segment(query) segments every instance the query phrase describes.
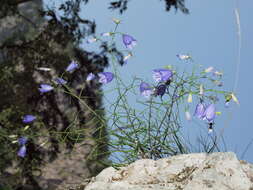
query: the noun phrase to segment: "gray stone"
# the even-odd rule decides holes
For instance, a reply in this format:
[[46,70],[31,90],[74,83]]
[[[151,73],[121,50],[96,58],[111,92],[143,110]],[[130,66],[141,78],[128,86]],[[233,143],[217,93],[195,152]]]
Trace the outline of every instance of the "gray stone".
[[253,165],[243,161],[239,161],[234,153],[230,152],[218,153],[207,154],[203,153],[191,154],[185,154],[157,160],[152,160],[148,159],[138,160],[131,164],[118,170],[111,167],[103,170],[99,175],[92,179],[90,183],[86,186],[85,190],[162,190],[202,190],[206,189],[211,190],[253,190]]

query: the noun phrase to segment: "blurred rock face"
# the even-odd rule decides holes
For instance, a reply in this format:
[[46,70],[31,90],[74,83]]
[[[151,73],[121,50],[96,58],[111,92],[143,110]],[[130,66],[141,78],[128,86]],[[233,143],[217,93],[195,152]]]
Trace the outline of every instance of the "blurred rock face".
[[125,167],[123,167],[118,170],[111,167],[104,170],[97,176],[91,180],[91,182],[86,186],[85,190],[119,190],[117,189],[126,190],[166,190],[170,189],[191,190],[229,190],[233,189],[240,190],[249,190],[253,188],[253,165],[244,161],[240,161],[236,158],[235,154],[230,152],[225,153],[219,152],[221,153],[204,154],[206,153],[190,154],[180,155],[162,159],[156,160],[145,159],[137,161]]
[[[42,0],[34,0],[12,5],[5,4],[6,9],[0,13],[0,72],[1,76],[0,85],[0,129],[8,134],[23,135],[29,136],[26,159],[15,161],[17,157],[8,160],[1,170],[5,171],[6,179],[0,179],[0,184],[7,181],[14,187],[21,185],[27,185],[33,188],[52,189],[63,189],[74,184],[80,183],[83,179],[98,173],[104,166],[96,161],[106,160],[107,156],[93,156],[92,152],[99,153],[107,151],[105,123],[103,121],[102,94],[100,88],[100,84],[95,81],[86,82],[86,77],[90,72],[97,73],[102,71],[107,64],[107,59],[102,55],[83,51],[74,46],[73,37],[67,32],[62,24],[45,20],[40,16],[39,11],[42,7]],[[64,73],[63,78],[68,81],[69,88],[60,87],[42,95],[38,90],[40,83],[52,84],[52,80]],[[20,131],[24,125],[20,118],[26,114],[33,114],[38,118],[25,133]],[[72,73],[66,73],[65,69],[72,59],[79,63],[79,68]],[[77,95],[86,98],[80,101],[63,92],[70,90]],[[37,70],[41,67],[52,68],[49,72]],[[19,171],[22,177],[18,176],[14,182],[12,177],[17,175]],[[7,145],[4,139],[0,139],[2,146]],[[5,163],[7,158],[1,157],[0,161]]]

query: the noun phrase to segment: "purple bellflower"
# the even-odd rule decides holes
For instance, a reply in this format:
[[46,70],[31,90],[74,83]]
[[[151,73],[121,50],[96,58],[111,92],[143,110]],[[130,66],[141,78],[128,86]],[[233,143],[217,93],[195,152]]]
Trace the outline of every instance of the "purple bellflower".
[[216,115],[215,106],[214,104],[211,104],[207,106],[205,110],[203,119],[208,121],[209,122],[213,122],[213,120],[214,120]]
[[37,118],[35,116],[31,115],[25,115],[23,118],[23,123],[29,123],[35,120]]
[[18,140],[18,142],[21,147],[18,152],[18,156],[23,157],[21,158],[25,157],[26,153],[26,148],[25,144],[27,143],[28,138],[26,137],[20,137]]
[[67,72],[71,72],[75,70],[77,67],[78,69],[78,63],[75,61],[71,61],[71,62],[66,69]]
[[165,94],[167,86],[165,84],[161,84],[157,86],[155,90],[155,95],[157,96],[161,96],[161,97]]
[[135,40],[132,36],[125,34],[122,35],[123,42],[126,47],[127,48],[131,50],[132,48],[133,50],[133,47],[137,45],[137,40]]
[[166,82],[171,79],[171,78],[173,74],[171,70],[167,69],[157,69],[153,70],[153,79],[157,82]]
[[90,81],[94,79],[95,77],[95,76],[93,73],[89,73],[86,79],[86,81]]
[[103,84],[106,84],[112,81],[114,77],[114,74],[110,72],[100,72],[102,73],[98,73],[99,78],[99,82]]
[[205,107],[204,104],[200,103],[198,103],[195,110],[194,116],[198,117],[199,119],[203,119],[205,115],[204,116],[205,111]]
[[55,82],[60,85],[64,85],[68,82],[67,81],[59,77],[53,80],[55,81]]
[[19,156],[23,158],[25,157],[26,153],[26,146],[24,145],[19,149],[18,153],[18,157]]
[[148,83],[142,82],[140,85],[140,91],[141,95],[142,95],[147,98],[148,98],[153,94],[153,90]]
[[20,137],[18,140],[19,145],[22,146],[23,146],[27,143],[28,139],[27,137]]
[[40,84],[39,92],[40,91],[42,93],[48,92],[54,89],[51,85],[45,84]]

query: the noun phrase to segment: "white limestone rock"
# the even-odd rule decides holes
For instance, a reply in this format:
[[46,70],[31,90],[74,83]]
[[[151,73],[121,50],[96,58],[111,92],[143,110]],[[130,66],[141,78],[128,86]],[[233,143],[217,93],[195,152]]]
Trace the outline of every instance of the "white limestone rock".
[[187,154],[175,156],[169,158],[165,158],[154,161],[149,159],[138,160],[126,167],[123,167],[118,170],[111,167],[104,170],[97,176],[86,186],[85,190],[206,190],[253,190],[253,165],[244,161],[240,161],[236,158],[235,153],[227,152],[225,153],[217,153],[207,154],[203,153],[193,154]]

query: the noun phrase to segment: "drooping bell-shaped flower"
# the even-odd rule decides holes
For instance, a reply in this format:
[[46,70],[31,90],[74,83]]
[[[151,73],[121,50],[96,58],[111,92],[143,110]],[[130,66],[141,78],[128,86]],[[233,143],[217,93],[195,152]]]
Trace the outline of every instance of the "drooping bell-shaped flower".
[[97,41],[98,41],[98,39],[94,37],[90,38],[87,40],[88,45],[89,44],[93,43]]
[[114,18],[112,19],[114,23],[118,25],[119,23],[120,25],[121,20]]
[[171,79],[171,78],[173,74],[171,70],[167,69],[154,69],[153,72],[153,79],[157,82],[166,82]]
[[135,40],[132,36],[125,34],[122,35],[123,42],[126,47],[127,48],[131,50],[132,48],[133,50],[133,47],[137,45],[137,40]]
[[192,103],[192,93],[189,93],[187,100],[188,103]]
[[75,70],[77,67],[78,69],[78,63],[75,61],[71,61],[71,62],[66,69],[67,72],[71,72]]
[[189,55],[181,54],[177,54],[177,57],[181,60],[190,60],[193,58]]
[[192,118],[190,113],[191,112],[187,111],[185,113],[186,120],[191,121]]
[[22,146],[21,147],[18,152],[18,156],[22,157],[23,159],[25,157],[26,153],[26,146],[24,145]]
[[153,90],[148,83],[142,82],[140,85],[140,91],[141,95],[142,95],[147,98],[148,98],[153,94]]
[[54,89],[51,85],[45,84],[40,84],[39,92],[40,91],[42,93],[48,92]]
[[133,56],[131,52],[129,53],[125,56],[124,56],[123,60],[125,64],[127,64],[127,60],[131,58]]
[[202,84],[201,84],[199,88],[199,95],[203,96],[204,94],[204,88]]
[[31,115],[25,115],[23,118],[23,123],[29,123],[35,120],[37,118],[35,116]]
[[103,84],[106,84],[112,81],[114,77],[114,74],[110,72],[100,72],[102,73],[98,73],[99,78],[99,82]]
[[214,68],[215,67],[208,67],[208,68],[203,71],[207,73],[213,72]]
[[209,122],[213,122],[214,118],[215,120],[216,112],[215,105],[213,104],[211,104],[207,106],[205,110],[203,119],[208,121]]
[[198,117],[199,119],[203,119],[205,111],[205,107],[204,104],[200,103],[198,103],[195,110],[194,116]]
[[95,76],[93,73],[89,73],[86,79],[86,81],[90,81],[94,79],[95,77]]
[[65,85],[67,82],[67,81],[59,77],[57,78],[54,79],[54,80],[57,84],[61,85]]
[[233,101],[239,105],[240,104],[237,98],[233,92],[231,95]]
[[222,77],[223,76],[223,72],[215,71],[213,74],[219,77]]
[[102,35],[100,36],[107,37],[105,36],[110,36],[114,34],[113,32],[105,32],[100,34]]
[[165,84],[161,84],[157,86],[155,90],[155,96],[161,96],[161,97],[165,94],[167,86]]
[[28,139],[27,137],[20,137],[18,140],[19,145],[22,146],[26,144]]

